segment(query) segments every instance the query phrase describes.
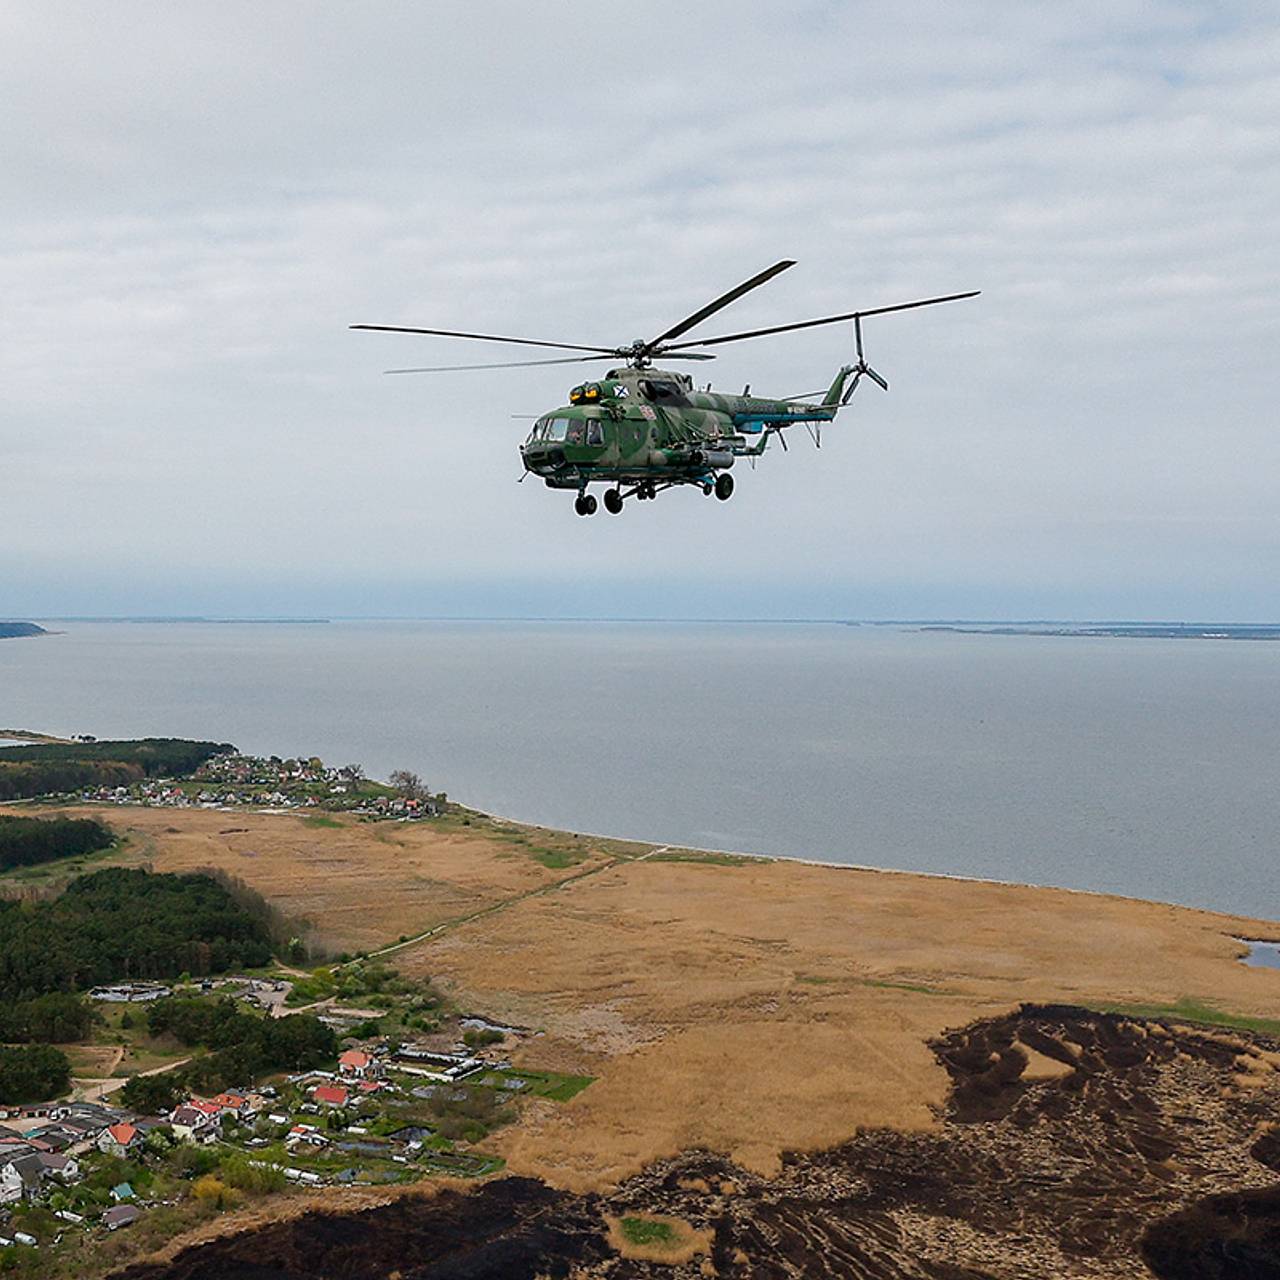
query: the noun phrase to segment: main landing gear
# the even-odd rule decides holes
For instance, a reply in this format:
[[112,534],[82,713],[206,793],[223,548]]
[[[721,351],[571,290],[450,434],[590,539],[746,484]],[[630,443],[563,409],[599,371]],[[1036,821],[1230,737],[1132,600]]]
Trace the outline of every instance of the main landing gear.
[[[734,477],[726,472],[721,472],[712,478],[708,475],[692,479],[683,477],[663,483],[660,487],[649,480],[639,482],[632,488],[624,492],[619,484],[603,492],[603,504],[606,511],[614,515],[621,513],[626,499],[632,497],[638,500],[653,500],[661,490],[684,484],[696,485],[707,496],[714,494],[721,501],[729,500],[734,490]],[[575,498],[574,509],[579,516],[589,516],[595,514],[599,508],[598,499],[593,495],[584,491]]]

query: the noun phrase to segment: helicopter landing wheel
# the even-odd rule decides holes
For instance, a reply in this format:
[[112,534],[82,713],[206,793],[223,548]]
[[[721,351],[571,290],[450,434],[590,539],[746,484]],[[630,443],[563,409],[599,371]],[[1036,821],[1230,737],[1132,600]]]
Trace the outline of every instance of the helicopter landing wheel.
[[705,497],[712,494],[713,490],[713,485],[710,483],[704,483],[700,486]]
[[716,477],[714,489],[717,498],[723,501],[729,499],[733,492],[734,485],[733,477],[727,473],[722,473]]
[[594,505],[594,499],[585,494],[580,494],[574,501],[574,509],[576,514],[580,516],[590,515],[595,506],[588,507],[589,500]]
[[611,514],[619,514],[623,508],[623,498],[619,489],[612,488],[605,491],[603,498],[605,509]]
[[598,508],[598,503],[596,497],[590,494],[584,494],[580,500],[582,505],[581,514],[588,516],[594,515]]

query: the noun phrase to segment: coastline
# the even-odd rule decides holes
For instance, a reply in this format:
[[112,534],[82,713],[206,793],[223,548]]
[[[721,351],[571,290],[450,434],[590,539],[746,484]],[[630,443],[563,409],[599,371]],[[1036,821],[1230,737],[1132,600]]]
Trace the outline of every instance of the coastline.
[[[1008,888],[1058,892],[1086,897],[1167,907],[1231,919],[1259,919],[1267,922],[1270,917],[1249,917],[1208,907],[1095,889],[1087,889],[1033,881],[1000,879],[953,872],[929,871],[779,854],[766,854],[739,850],[672,843],[661,844],[650,839],[565,828],[557,828],[495,813],[458,802],[460,808],[496,822],[511,824],[525,829],[605,841],[646,845],[653,850],[690,853],[718,857],[756,860],[764,863],[777,862],[822,868]],[[1243,938],[1239,940],[1280,943],[1280,919],[1276,919],[1276,931],[1272,937]]]

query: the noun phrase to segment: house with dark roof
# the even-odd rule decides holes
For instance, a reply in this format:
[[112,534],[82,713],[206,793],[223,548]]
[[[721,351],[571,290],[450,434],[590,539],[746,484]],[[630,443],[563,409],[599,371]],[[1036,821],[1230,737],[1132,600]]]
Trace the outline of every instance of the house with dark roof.
[[0,1204],[15,1202],[23,1198],[36,1198],[39,1194],[44,1176],[40,1153],[28,1150],[21,1154],[0,1156],[4,1162],[0,1169]]
[[186,1103],[178,1106],[170,1113],[169,1120],[174,1134],[180,1141],[193,1142],[206,1142],[212,1140],[218,1133],[217,1114],[204,1107]]
[[64,1184],[69,1184],[79,1181],[82,1176],[78,1162],[74,1157],[55,1153],[40,1153],[38,1157],[45,1175]]
[[131,1204],[119,1204],[106,1210],[102,1216],[102,1222],[112,1231],[136,1222],[141,1215],[137,1207]]

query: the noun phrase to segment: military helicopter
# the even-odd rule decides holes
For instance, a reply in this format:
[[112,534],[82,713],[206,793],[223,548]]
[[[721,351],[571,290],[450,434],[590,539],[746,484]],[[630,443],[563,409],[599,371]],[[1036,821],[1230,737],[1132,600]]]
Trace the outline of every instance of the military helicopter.
[[[786,429],[804,424],[819,447],[821,427],[849,403],[863,376],[888,391],[888,382],[866,363],[861,323],[867,317],[975,297],[980,291],[953,294],[697,340],[675,341],[709,317],[796,264],[783,259],[712,301],[650,340],[639,338],[626,347],[605,347],[409,326],[357,324],[352,329],[440,336],[590,353],[539,360],[386,370],[394,374],[449,372],[621,360],[601,378],[581,383],[569,391],[569,404],[538,417],[520,450],[525,472],[541,477],[549,488],[576,491],[575,510],[581,517],[596,514],[598,503],[588,486],[604,482],[603,507],[613,515],[622,511],[626,498],[652,499],[666,489],[688,485],[726,501],[735,490],[731,468],[739,457],[758,458],[775,434],[786,449]],[[738,396],[696,389],[690,375],[654,367],[654,360],[704,361],[716,358],[700,348],[852,320],[855,362],[841,367],[819,402],[812,400],[819,392],[779,399],[751,396],[749,386]]]

